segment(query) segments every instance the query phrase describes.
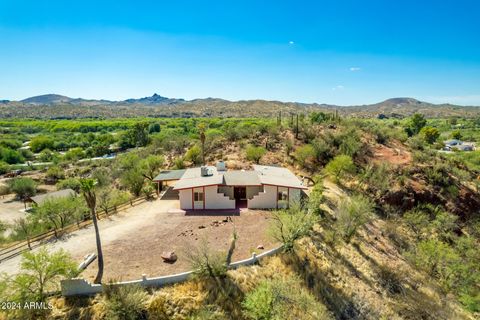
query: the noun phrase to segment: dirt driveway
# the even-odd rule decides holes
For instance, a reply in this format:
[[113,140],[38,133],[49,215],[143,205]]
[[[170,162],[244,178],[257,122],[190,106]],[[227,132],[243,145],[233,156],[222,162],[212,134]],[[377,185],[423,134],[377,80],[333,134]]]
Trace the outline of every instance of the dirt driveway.
[[[160,276],[190,270],[190,265],[186,258],[185,253],[198,244],[206,236],[212,248],[225,251],[228,247],[234,226],[238,235],[234,261],[250,257],[253,251],[262,252],[256,249],[261,243],[267,250],[275,246],[266,234],[269,212],[253,210],[232,217],[233,222],[223,222],[226,216],[202,215],[188,215],[178,212],[172,213],[167,212],[172,209],[178,208],[178,200],[157,200],[149,202],[145,202],[107,219],[102,219],[99,223],[105,262],[105,268],[104,279],[124,280],[139,279],[143,273],[149,276]],[[77,261],[81,262],[86,254],[96,252],[94,231],[92,226],[72,233],[63,239],[47,244],[49,250],[57,250],[62,248],[70,252]],[[20,261],[20,256],[0,263],[0,272],[17,273]],[[179,260],[173,264],[164,263],[160,257],[162,251],[176,251]],[[92,281],[96,273],[96,260],[81,276]]]
[[8,194],[10,195],[0,196],[0,221],[5,222],[9,224],[13,223],[15,219],[21,218],[25,216],[24,208],[24,203],[15,199],[15,194]]

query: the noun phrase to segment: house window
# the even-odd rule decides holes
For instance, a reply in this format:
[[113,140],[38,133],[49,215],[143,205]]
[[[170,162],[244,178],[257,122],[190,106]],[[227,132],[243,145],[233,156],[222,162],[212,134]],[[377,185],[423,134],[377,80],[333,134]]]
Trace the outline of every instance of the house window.
[[278,194],[278,199],[276,200],[281,201],[287,201],[288,199],[288,192],[286,191],[279,191]]
[[202,192],[194,192],[194,201],[204,201],[204,193]]

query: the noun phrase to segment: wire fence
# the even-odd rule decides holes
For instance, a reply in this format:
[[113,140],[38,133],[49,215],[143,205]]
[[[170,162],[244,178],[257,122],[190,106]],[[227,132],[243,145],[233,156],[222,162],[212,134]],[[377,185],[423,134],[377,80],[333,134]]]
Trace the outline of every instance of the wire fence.
[[[62,235],[87,227],[93,223],[91,218],[90,218],[80,222],[71,224],[61,229],[54,230],[54,229],[34,236],[26,240],[21,240],[0,248],[0,263],[7,260],[22,254],[22,253],[35,248]],[[116,213],[144,202],[148,198],[144,197],[138,197],[140,198],[131,199],[124,203],[110,207],[105,211],[97,212],[98,220]]]

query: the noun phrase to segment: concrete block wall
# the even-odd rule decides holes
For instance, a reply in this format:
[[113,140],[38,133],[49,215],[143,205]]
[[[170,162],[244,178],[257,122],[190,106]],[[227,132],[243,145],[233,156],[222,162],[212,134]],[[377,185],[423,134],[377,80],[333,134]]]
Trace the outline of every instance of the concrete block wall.
[[[61,280],[61,291],[63,296],[85,296],[97,294],[103,291],[103,284],[91,284],[86,279],[76,278],[75,279]],[[138,280],[129,281],[114,283],[115,286],[130,285],[136,284],[145,287],[159,287],[186,281],[192,276],[193,271],[189,271],[182,273],[160,277],[148,278],[146,275],[142,275],[142,278]],[[276,254],[282,250],[282,246],[281,246],[257,255],[254,253],[250,258],[232,263],[229,268],[234,269],[243,266],[255,264],[259,259]]]

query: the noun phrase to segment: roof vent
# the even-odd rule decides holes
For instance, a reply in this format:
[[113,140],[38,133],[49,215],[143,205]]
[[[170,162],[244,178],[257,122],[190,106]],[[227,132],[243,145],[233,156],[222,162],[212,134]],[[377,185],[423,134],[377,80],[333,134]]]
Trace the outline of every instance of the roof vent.
[[213,174],[213,173],[208,167],[204,166],[203,165],[200,169],[201,176],[203,177],[208,176],[212,176]]
[[216,165],[217,171],[226,171],[226,165],[224,161],[218,161]]

